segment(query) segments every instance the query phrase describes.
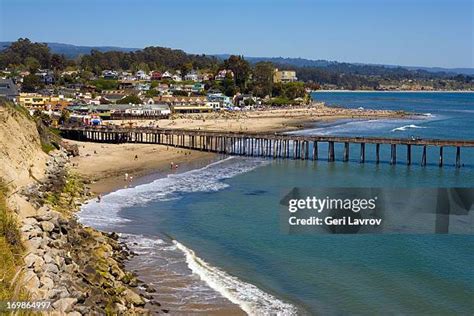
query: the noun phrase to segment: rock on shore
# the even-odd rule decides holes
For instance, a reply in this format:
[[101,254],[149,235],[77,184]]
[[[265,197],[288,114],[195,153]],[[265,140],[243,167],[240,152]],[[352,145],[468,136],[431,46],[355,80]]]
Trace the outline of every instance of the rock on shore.
[[117,233],[106,234],[79,224],[72,212],[80,203],[80,199],[88,196],[87,192],[82,192],[81,197],[71,196],[61,191],[59,196],[70,204],[68,209],[58,209],[53,205],[45,203],[45,197],[63,187],[67,181],[67,170],[68,158],[65,152],[61,152],[48,162],[48,173],[45,181],[23,191],[29,202],[37,207],[36,214],[25,218],[21,227],[22,234],[28,250],[24,258],[25,266],[23,280],[33,300],[50,300],[52,309],[60,314],[79,315],[102,314],[150,314],[149,310],[143,306],[148,303],[160,304],[156,302],[149,302],[137,289],[138,280],[132,273],[124,270],[124,261],[131,255],[125,246],[119,243]]

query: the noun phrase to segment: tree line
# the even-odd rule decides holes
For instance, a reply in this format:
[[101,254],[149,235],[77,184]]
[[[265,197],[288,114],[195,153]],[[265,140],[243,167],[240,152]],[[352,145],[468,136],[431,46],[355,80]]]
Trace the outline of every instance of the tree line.
[[[373,65],[359,65],[334,62],[323,64],[319,67],[313,66],[302,66],[298,67],[266,61],[260,61],[251,63],[242,56],[229,55],[225,60],[212,56],[204,55],[188,54],[181,50],[159,47],[149,47],[132,52],[114,51],[103,52],[94,50],[73,60],[67,58],[63,55],[52,53],[47,44],[31,42],[28,38],[21,38],[0,52],[0,68],[5,69],[27,70],[33,74],[23,79],[28,89],[33,90],[41,86],[34,74],[38,69],[50,69],[57,73],[69,68],[81,70],[77,77],[63,76],[59,83],[74,83],[78,81],[87,83],[92,77],[100,75],[102,71],[107,69],[130,71],[142,70],[146,71],[155,70],[161,71],[170,70],[180,70],[183,76],[193,69],[215,74],[221,69],[230,69],[234,76],[229,75],[223,80],[206,82],[206,89],[219,91],[231,96],[237,93],[251,93],[260,97],[271,96],[288,98],[304,96],[304,86],[315,89],[323,85],[332,85],[349,89],[377,89],[382,83],[393,82],[399,83],[404,80],[435,80],[439,87],[451,87],[446,85],[446,80],[450,80],[459,86],[474,84],[473,78],[469,76],[440,73],[432,73],[420,70],[410,70],[400,67],[388,67]],[[295,70],[300,81],[304,82],[305,86],[301,84],[273,84],[273,75],[275,68]],[[101,86],[108,87],[104,82]]]

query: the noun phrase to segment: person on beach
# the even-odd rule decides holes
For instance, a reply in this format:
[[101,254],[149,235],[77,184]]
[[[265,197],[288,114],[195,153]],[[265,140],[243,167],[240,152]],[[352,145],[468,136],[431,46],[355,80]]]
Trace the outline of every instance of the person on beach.
[[102,198],[100,193],[97,197],[97,203],[100,203],[101,202],[101,198]]
[[129,177],[128,173],[125,173],[124,180],[126,182],[127,182]]
[[172,161],[170,164],[170,169],[174,169],[174,164]]

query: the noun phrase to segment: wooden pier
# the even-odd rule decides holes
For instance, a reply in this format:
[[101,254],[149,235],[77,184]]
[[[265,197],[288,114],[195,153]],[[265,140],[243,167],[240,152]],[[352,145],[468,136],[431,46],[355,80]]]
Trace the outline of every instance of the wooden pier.
[[391,151],[390,158],[390,164],[397,165],[397,147],[406,146],[406,165],[412,165],[412,147],[417,146],[422,148],[421,166],[427,166],[427,147],[434,147],[439,148],[439,159],[438,164],[441,168],[444,164],[443,149],[447,147],[456,147],[455,158],[455,164],[457,168],[461,167],[461,147],[474,147],[474,140],[417,139],[395,138],[360,137],[318,136],[309,136],[274,133],[245,133],[214,131],[186,130],[182,129],[163,129],[142,127],[130,128],[98,126],[99,127],[60,127],[62,137],[75,140],[110,143],[143,143],[167,145],[177,147],[219,153],[229,155],[238,155],[256,157],[265,157],[286,159],[319,160],[318,149],[321,144],[327,144],[328,151],[326,159],[330,162],[336,161],[335,150],[335,144],[343,144],[343,150],[342,161],[349,161],[350,144],[360,145],[360,163],[364,163],[366,159],[366,144],[375,144],[375,163],[380,163],[380,149],[382,145],[390,146]]

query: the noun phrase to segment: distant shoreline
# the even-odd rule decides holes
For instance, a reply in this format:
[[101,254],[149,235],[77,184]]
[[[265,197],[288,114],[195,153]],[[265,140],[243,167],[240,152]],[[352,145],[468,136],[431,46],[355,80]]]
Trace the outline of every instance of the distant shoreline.
[[335,92],[336,93],[346,93],[350,92],[357,93],[474,93],[474,91],[470,90],[433,90],[429,91],[425,90],[312,90],[311,93],[319,93],[317,92],[331,93]]

